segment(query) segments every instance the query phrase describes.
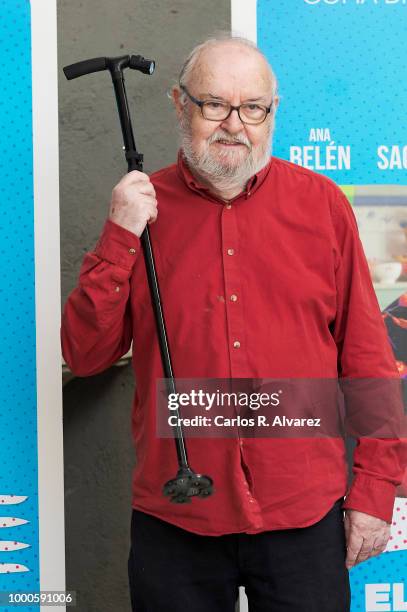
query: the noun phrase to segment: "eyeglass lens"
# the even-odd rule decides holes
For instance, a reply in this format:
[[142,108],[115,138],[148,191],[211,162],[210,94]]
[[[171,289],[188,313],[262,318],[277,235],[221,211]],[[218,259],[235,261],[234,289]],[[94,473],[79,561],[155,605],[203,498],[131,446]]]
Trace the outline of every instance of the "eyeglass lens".
[[[224,119],[229,115],[231,107],[228,103],[220,102],[206,101],[202,106],[202,111],[205,118],[211,120],[220,120]],[[267,110],[263,107],[256,104],[246,103],[248,104],[242,104],[239,108],[239,114],[242,121],[253,122],[253,123],[262,122],[267,114]]]

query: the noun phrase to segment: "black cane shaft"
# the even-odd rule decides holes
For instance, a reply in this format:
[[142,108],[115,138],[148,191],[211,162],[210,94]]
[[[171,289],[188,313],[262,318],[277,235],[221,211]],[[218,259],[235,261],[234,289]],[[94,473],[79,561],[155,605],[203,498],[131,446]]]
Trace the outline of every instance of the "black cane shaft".
[[[119,76],[112,79],[115,93],[123,137],[125,150],[127,151],[131,150],[135,150],[135,143],[128,103],[124,82],[124,78],[122,74]],[[130,167],[131,160],[129,163],[129,170],[140,169],[139,167]]]
[[[174,380],[171,360],[167,338],[166,328],[157,279],[153,254],[148,226],[147,225],[141,236],[141,241],[145,260],[147,276],[150,290],[157,328],[159,344],[165,377],[167,380],[167,389],[168,393],[176,393],[175,381]],[[177,424],[174,429],[178,460],[183,467],[188,467],[188,462],[187,453],[181,426]],[[180,415],[178,409],[174,411],[174,415],[177,419],[177,423]]]
[[[151,241],[148,227],[147,225],[141,236],[141,240],[145,262],[147,276],[155,318],[164,373],[166,380],[168,393],[176,393],[176,390],[163,312],[159,290]],[[117,102],[124,144],[126,152],[137,151],[132,126],[123,75],[119,74],[112,78]],[[177,425],[173,426],[178,460],[181,467],[188,467],[187,452],[182,428],[179,424],[179,412],[177,408],[172,415],[176,418]],[[143,171],[142,162],[131,157],[128,161],[128,171],[136,170]]]

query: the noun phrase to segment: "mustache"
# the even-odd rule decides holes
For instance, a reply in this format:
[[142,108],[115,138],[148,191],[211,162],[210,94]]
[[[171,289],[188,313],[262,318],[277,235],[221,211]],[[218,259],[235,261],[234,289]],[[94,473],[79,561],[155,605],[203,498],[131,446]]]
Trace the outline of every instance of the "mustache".
[[235,135],[233,136],[227,132],[222,130],[216,132],[209,137],[207,141],[209,145],[213,143],[221,141],[230,144],[242,144],[246,146],[250,151],[252,147],[250,142],[243,134],[239,135]]

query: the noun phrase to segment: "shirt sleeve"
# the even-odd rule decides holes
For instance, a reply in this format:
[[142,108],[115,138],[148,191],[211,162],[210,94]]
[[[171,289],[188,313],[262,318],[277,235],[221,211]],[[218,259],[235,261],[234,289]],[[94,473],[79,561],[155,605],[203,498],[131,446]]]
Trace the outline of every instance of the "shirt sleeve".
[[138,236],[107,219],[95,249],[85,255],[80,271],[78,286],[71,292],[65,304],[62,316],[61,331],[61,342],[64,359],[73,373],[79,376],[93,375],[104,370],[114,363],[129,350],[132,339],[132,321],[130,305],[130,280],[135,262],[140,253],[141,245]]
[[347,390],[344,394],[346,411],[346,418],[361,435],[357,437],[353,463],[353,481],[347,493],[344,508],[358,510],[391,522],[396,491],[396,487],[401,483],[407,464],[407,446],[405,436],[405,421],[400,379],[390,342],[371,280],[368,266],[359,236],[355,216],[347,199],[340,191],[336,196],[332,210],[335,239],[335,273],[337,292],[337,313],[332,333],[338,348],[338,372],[340,378],[346,380]]

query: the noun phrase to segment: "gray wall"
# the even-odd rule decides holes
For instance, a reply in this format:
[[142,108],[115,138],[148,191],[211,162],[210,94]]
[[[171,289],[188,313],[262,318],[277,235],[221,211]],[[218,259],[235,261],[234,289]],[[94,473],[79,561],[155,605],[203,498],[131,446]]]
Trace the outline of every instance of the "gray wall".
[[[91,57],[137,53],[156,60],[158,68],[152,77],[129,72],[126,81],[137,144],[145,156],[145,171],[150,172],[175,161],[177,140],[175,115],[166,94],[177,74],[183,59],[193,46],[215,31],[230,28],[230,4],[228,0],[161,0],[58,0],[58,56],[59,68],[61,247],[62,289],[63,302],[76,284],[80,263],[85,252],[94,246],[106,216],[112,188],[126,170],[113,90],[107,73],[100,73],[69,82],[63,77],[62,66]],[[127,562],[131,505],[130,492],[133,451],[130,433],[130,414],[134,382],[130,366],[112,369],[98,376],[72,380],[64,389],[64,430],[67,587],[78,592],[78,612],[125,612],[130,609],[127,582]]]

